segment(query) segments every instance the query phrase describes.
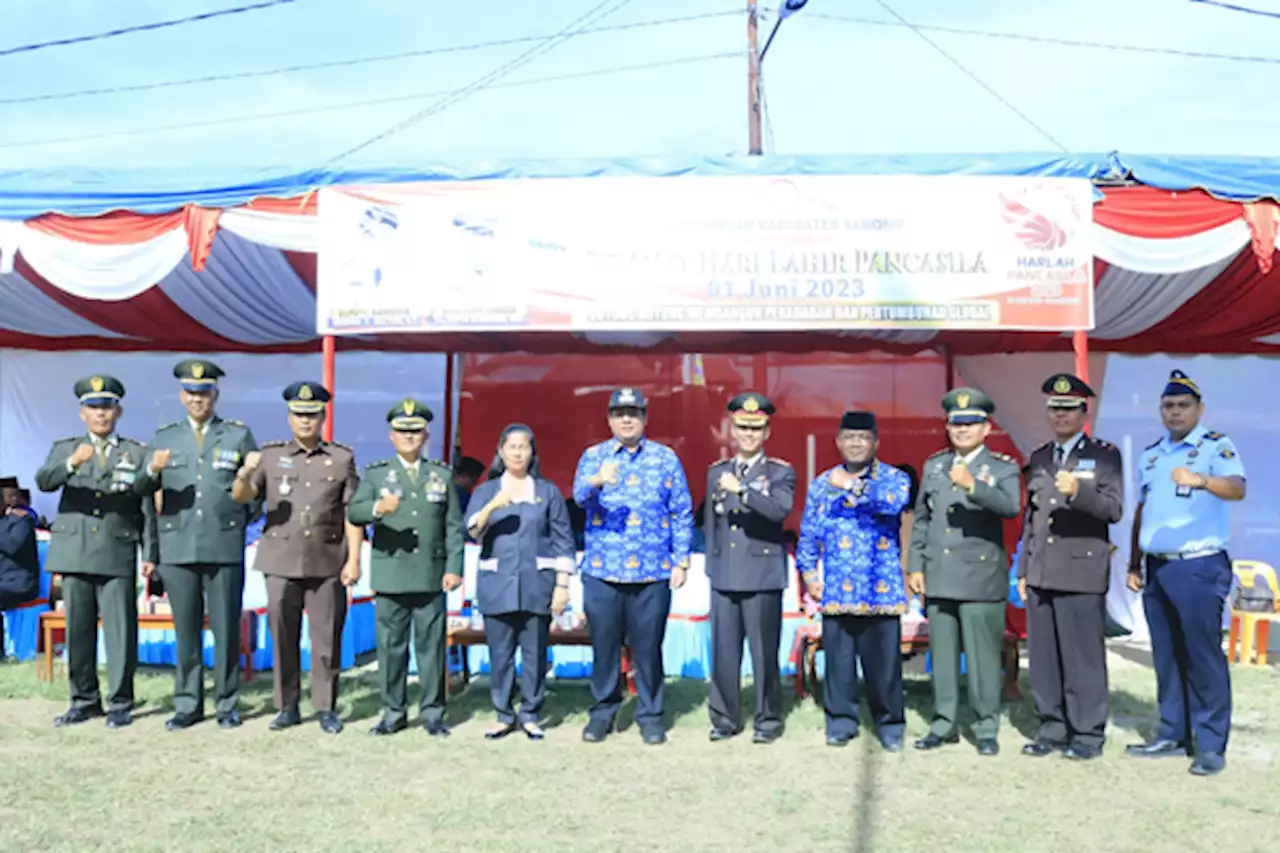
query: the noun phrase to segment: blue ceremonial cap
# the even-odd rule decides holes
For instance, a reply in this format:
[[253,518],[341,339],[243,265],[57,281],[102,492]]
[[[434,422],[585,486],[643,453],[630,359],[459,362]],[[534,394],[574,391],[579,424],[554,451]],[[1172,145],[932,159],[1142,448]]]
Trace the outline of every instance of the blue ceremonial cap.
[[293,383],[284,390],[283,395],[290,411],[296,414],[316,414],[324,411],[325,405],[331,400],[331,396],[327,389],[320,383],[303,381]]
[[1197,384],[1186,375],[1183,371],[1175,369],[1171,373],[1161,396],[1192,395],[1198,400],[1202,397]]
[[116,407],[125,395],[125,388],[119,380],[106,374],[100,374],[92,377],[83,379],[75,383],[74,392],[82,406],[101,408]]
[[647,400],[641,390],[633,388],[625,387],[614,390],[609,401],[609,407],[611,411],[617,409],[631,408],[643,410],[647,410]]

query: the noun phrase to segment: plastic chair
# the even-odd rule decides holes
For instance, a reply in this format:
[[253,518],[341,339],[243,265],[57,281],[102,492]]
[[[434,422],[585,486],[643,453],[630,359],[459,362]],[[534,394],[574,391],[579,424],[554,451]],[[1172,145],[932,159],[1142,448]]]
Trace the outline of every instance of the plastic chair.
[[[1266,665],[1268,661],[1268,652],[1270,628],[1272,623],[1280,620],[1280,612],[1257,612],[1232,609],[1231,614],[1228,650],[1228,658],[1231,663]],[[1280,611],[1280,586],[1275,569],[1268,564],[1258,561],[1238,560],[1233,562],[1233,573],[1239,586],[1254,586],[1263,581],[1272,593],[1275,610]]]

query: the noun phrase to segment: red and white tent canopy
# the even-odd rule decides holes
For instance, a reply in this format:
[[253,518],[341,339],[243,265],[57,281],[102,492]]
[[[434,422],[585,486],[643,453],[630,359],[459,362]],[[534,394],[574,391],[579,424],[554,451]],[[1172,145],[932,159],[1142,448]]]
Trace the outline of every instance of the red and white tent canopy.
[[[169,214],[147,215],[121,211],[87,219],[51,214],[24,221],[0,221],[0,348],[282,352],[315,350],[317,220],[315,195],[289,199],[264,199],[222,210],[192,205]],[[1274,202],[1240,203],[1219,200],[1199,191],[1176,193],[1145,187],[1104,189],[1105,199],[1095,206],[1097,327],[1090,333],[1092,349],[1129,352],[1280,352],[1280,274],[1272,266],[1280,210]],[[939,332],[923,330],[834,333],[737,333],[585,335],[507,334],[389,335],[340,343],[364,349],[577,352],[629,345],[672,351],[729,351],[855,349],[916,350],[946,345],[957,354],[1070,348],[1069,336],[1034,333]]]

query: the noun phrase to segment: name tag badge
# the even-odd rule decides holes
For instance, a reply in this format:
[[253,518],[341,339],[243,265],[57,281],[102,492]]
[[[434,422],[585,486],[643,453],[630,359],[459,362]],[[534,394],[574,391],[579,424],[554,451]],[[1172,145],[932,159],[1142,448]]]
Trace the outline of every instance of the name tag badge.
[[278,460],[278,467],[282,469],[294,469],[294,463],[292,459],[288,457],[280,457]]
[[1177,486],[1175,492],[1176,497],[1183,498],[1191,498],[1193,490],[1190,486]]
[[1082,480],[1091,480],[1095,478],[1096,472],[1092,470],[1081,470],[1077,469],[1073,473],[1076,478]]

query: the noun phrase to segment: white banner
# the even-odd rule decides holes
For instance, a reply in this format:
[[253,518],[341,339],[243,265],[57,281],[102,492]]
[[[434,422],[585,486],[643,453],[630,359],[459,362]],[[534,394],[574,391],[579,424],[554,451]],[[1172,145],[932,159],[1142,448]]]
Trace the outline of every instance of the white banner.
[[551,179],[421,184],[321,190],[317,329],[322,335],[392,331],[578,331],[921,328],[1066,330],[1093,327],[1092,187],[1087,180],[1002,177],[830,176]]

